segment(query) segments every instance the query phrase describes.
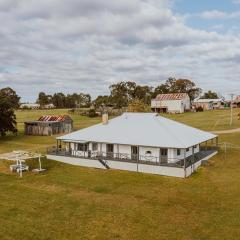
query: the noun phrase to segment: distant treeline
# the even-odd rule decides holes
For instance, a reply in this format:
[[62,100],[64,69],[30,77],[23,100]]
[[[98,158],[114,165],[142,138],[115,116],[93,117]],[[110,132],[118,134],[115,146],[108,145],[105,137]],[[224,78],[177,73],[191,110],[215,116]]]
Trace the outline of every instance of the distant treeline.
[[[65,94],[60,92],[50,95],[40,91],[37,101],[41,107],[43,107],[49,104],[53,104],[57,108],[78,108],[94,106],[97,108],[105,106],[110,106],[119,109],[129,107],[130,111],[146,111],[150,105],[151,99],[156,97],[158,94],[169,93],[188,93],[191,100],[192,100],[200,96],[202,92],[201,88],[197,87],[193,81],[186,79],[181,79],[169,78],[166,82],[154,88],[154,87],[146,85],[139,85],[132,81],[120,82],[109,87],[110,93],[109,95],[99,95],[96,99],[92,101],[90,94],[81,93]],[[16,120],[14,110],[19,108],[20,104],[20,98],[14,90],[8,87],[0,89],[0,136],[4,136],[8,132],[17,133]],[[209,98],[211,99],[219,97],[217,93],[209,91],[202,95],[202,98]]]
[[37,103],[40,104],[40,107],[43,107],[49,104],[53,104],[56,108],[67,108],[86,107],[90,107],[91,105],[91,97],[89,94],[79,93],[68,94],[66,95],[63,93],[56,93],[52,95],[45,94],[44,92],[40,92],[38,96]]
[[[181,79],[169,78],[165,83],[161,84],[154,88],[154,87],[146,85],[139,85],[132,81],[123,81],[109,86],[110,94],[108,95],[99,95],[96,99],[92,101],[90,94],[78,93],[69,94],[65,95],[64,93],[57,93],[50,95],[40,91],[37,101],[40,105],[40,106],[44,106],[48,104],[53,104],[57,108],[68,108],[85,107],[89,107],[93,105],[98,108],[100,106],[111,106],[117,108],[127,107],[132,100],[139,100],[145,104],[150,104],[152,98],[155,98],[158,94],[167,93],[188,93],[191,100],[199,97],[202,92],[201,88],[197,87],[193,81],[186,79]],[[216,98],[219,96],[215,93],[210,91],[206,93],[205,92],[204,97],[209,98]]]

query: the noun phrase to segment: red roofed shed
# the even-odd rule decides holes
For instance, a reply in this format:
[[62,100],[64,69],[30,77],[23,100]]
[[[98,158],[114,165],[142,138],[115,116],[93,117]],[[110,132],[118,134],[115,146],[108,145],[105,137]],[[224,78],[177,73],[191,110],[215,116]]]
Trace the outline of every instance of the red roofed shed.
[[40,135],[45,136],[57,134],[62,133],[69,133],[72,131],[73,127],[73,120],[67,115],[45,115],[40,117],[37,121],[31,121],[25,122],[25,134],[28,135]]

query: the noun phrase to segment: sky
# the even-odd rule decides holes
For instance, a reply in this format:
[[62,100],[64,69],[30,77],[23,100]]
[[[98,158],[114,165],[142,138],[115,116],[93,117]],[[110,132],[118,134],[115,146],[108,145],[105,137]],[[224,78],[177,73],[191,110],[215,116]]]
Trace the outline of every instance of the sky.
[[168,77],[189,78],[205,91],[212,90],[224,96],[232,93],[240,95],[240,0],[120,0],[20,0],[0,0],[0,88],[11,86],[22,98],[22,102],[34,102],[39,92],[43,91],[49,94],[57,92],[71,93],[76,92],[90,93],[93,98],[99,95],[109,94],[109,85],[122,81],[134,80],[137,84],[156,86],[164,82]]

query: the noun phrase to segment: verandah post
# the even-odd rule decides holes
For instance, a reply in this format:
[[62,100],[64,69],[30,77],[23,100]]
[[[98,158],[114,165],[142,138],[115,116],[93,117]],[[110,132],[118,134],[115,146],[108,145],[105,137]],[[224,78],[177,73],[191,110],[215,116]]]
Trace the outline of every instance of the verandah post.
[[184,178],[186,178],[186,149],[184,149]]

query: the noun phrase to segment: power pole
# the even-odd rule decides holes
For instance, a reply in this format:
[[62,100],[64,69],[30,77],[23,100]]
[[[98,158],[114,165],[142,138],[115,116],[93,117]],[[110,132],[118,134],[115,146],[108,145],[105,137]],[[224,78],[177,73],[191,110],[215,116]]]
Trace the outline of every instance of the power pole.
[[232,126],[233,118],[233,98],[234,94],[230,94],[231,98],[231,102],[230,105],[231,103],[231,107],[230,116],[231,114],[230,119],[230,126]]

